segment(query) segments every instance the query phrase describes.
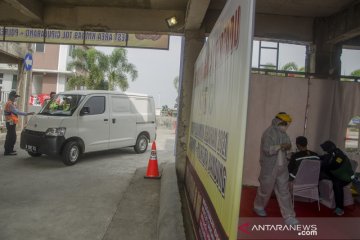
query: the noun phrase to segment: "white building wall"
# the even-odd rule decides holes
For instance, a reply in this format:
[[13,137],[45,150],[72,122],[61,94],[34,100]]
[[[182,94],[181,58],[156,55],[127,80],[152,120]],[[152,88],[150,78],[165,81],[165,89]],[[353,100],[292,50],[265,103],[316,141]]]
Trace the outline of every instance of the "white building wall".
[[2,85],[1,84],[0,86],[2,86],[2,90],[2,91],[6,92],[10,92],[12,90],[11,87],[12,87],[13,75],[12,73],[4,73],[4,76]]
[[31,95],[43,94],[41,93],[43,93],[42,88],[43,90],[43,77],[45,76],[41,75],[33,75],[33,77],[31,85]]
[[16,65],[0,64],[0,73],[3,73],[3,81],[0,85],[2,87],[2,91],[7,92],[11,91],[12,89],[13,75],[17,75],[18,70]]

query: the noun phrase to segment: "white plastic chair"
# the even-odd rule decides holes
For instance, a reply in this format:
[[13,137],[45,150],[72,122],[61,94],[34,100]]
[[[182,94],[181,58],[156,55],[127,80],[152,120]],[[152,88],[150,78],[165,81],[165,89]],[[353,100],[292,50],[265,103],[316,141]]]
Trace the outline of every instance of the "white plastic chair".
[[321,165],[320,160],[303,160],[302,161],[297,172],[295,180],[294,180],[292,193],[293,197],[293,206],[294,204],[295,196],[317,200],[318,204],[318,209],[320,212],[320,204],[319,191],[318,187],[319,183],[320,165]]

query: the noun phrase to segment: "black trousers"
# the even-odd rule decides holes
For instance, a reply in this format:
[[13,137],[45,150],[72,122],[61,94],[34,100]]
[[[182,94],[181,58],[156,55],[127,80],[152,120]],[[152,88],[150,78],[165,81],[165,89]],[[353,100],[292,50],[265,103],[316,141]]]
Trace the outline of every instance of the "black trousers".
[[5,152],[4,152],[5,154],[10,153],[14,151],[14,146],[16,142],[17,137],[16,134],[16,124],[11,125],[10,123],[6,122],[6,126],[7,130],[6,138],[4,146]]
[[336,207],[337,208],[343,209],[344,207],[344,192],[343,188],[347,185],[349,184],[349,182],[345,182],[334,177],[331,177],[331,178],[333,185],[333,189],[335,197],[335,201]]
[[350,183],[351,182],[346,182],[338,179],[328,172],[328,170],[324,170],[320,172],[320,180],[323,179],[327,179],[332,181],[336,208],[344,209],[344,194],[343,187],[344,187]]

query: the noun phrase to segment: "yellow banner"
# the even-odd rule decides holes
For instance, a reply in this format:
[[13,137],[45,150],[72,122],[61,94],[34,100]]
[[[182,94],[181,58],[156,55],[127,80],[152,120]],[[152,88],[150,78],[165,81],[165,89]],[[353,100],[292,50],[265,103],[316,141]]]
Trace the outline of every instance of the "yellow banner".
[[98,32],[86,32],[85,35],[85,44],[88,45],[109,46],[113,46],[126,47],[127,45],[127,34],[125,33],[118,33]]
[[[206,192],[210,202],[205,204],[211,204],[215,211],[215,216],[211,215],[212,219],[218,219],[221,225],[218,229],[223,228],[229,239],[237,239],[237,225],[240,207],[240,196],[241,192],[247,109],[248,91],[250,67],[254,5],[254,0],[228,0],[223,10],[196,62],[194,76],[190,133],[188,141],[187,156]],[[213,235],[204,224],[211,224],[205,220],[210,218],[206,217],[200,225],[199,236]],[[205,205],[205,210],[212,207]]]
[[44,42],[44,29],[26,28],[6,27],[5,30],[5,41],[24,42]]
[[51,43],[66,44],[70,44],[79,45],[84,43],[84,31],[76,31],[62,30],[50,29],[46,29],[45,34],[45,43]]
[[146,48],[162,49],[169,50],[169,35],[147,34],[134,34],[122,33],[102,32],[82,31],[49,29],[23,28],[15,27],[0,27],[0,41],[20,42],[43,43],[71,44],[76,45],[85,45],[104,46],[123,47]]
[[164,35],[138,34],[129,34],[128,42],[127,46],[129,47],[144,48],[165,49],[169,49],[169,37],[168,35]]

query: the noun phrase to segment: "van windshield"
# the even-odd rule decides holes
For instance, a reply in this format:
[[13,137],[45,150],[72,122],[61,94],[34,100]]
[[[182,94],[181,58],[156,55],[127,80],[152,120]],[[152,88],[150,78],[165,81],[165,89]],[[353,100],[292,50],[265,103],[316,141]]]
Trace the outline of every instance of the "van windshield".
[[84,97],[83,95],[76,95],[58,94],[60,95],[56,95],[51,99],[46,102],[44,106],[39,113],[39,114],[43,115],[62,116],[71,116],[77,108],[80,103]]

